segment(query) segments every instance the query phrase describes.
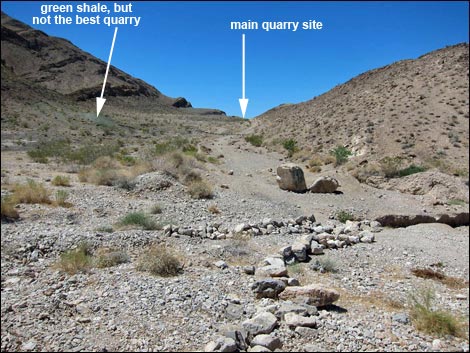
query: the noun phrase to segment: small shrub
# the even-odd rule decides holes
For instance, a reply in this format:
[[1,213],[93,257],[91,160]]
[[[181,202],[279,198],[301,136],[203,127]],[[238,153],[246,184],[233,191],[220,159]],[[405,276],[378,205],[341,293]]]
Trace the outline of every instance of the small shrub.
[[94,261],[95,266],[99,268],[104,268],[116,266],[120,264],[129,262],[130,259],[126,252],[119,250],[111,248],[100,248],[95,252]]
[[214,197],[214,194],[212,188],[207,182],[202,180],[203,181],[199,181],[193,182],[189,185],[188,190],[188,191],[192,198],[197,199],[210,199]]
[[213,204],[208,207],[208,211],[212,213],[213,214],[220,214],[220,210],[217,207],[217,205]]
[[208,162],[212,164],[219,164],[220,162],[220,160],[212,156],[209,156],[207,159]]
[[150,212],[152,214],[161,214],[163,211],[162,207],[160,205],[156,204],[151,207]]
[[142,271],[149,272],[154,275],[165,277],[175,276],[179,274],[183,267],[177,255],[166,247],[162,246],[152,246],[139,257],[137,265],[137,270]]
[[335,157],[335,165],[338,166],[344,164],[352,154],[352,152],[344,146],[337,146],[336,148],[329,152]]
[[441,336],[449,335],[456,336],[463,336],[462,324],[450,313],[442,310],[433,310],[432,305],[435,295],[430,289],[419,292],[417,295],[411,295],[411,304],[410,317],[414,325],[417,329],[426,333]]
[[19,218],[19,214],[15,208],[15,204],[10,196],[6,196],[1,198],[1,219],[4,220],[8,221],[15,220]]
[[51,182],[52,185],[57,186],[61,186],[68,187],[72,184],[70,184],[70,179],[68,176],[64,176],[56,175]]
[[404,160],[400,157],[385,157],[380,161],[380,165],[383,173],[385,177],[389,178],[393,178],[398,176],[401,167]]
[[39,204],[50,204],[51,202],[50,197],[49,199],[50,191],[45,188],[43,184],[38,184],[33,180],[29,179],[26,184],[17,184],[13,190],[12,201],[16,203]]
[[426,171],[426,168],[421,166],[411,165],[410,166],[404,169],[402,169],[398,172],[398,176],[401,177],[402,177],[414,174],[419,173]]
[[106,225],[105,226],[101,226],[96,229],[96,231],[101,232],[111,233],[115,231],[114,230],[112,226]]
[[283,146],[288,152],[289,157],[290,157],[299,150],[298,146],[297,145],[297,141],[293,139],[288,139],[283,141]]
[[464,200],[458,199],[451,199],[447,201],[448,206],[449,205],[453,205],[462,206],[466,205],[466,202]]
[[347,211],[343,210],[341,210],[336,213],[336,219],[340,221],[342,223],[346,223],[347,220],[352,221],[355,219],[353,215]]
[[82,243],[75,249],[67,251],[61,254],[60,259],[58,266],[61,270],[67,273],[72,275],[81,272],[87,272],[91,268],[92,264],[92,258],[90,248],[87,243]]
[[261,135],[250,135],[245,137],[245,141],[249,142],[251,144],[256,147],[261,147],[263,143],[263,136]]
[[71,205],[68,201],[67,203],[67,199],[69,195],[69,194],[67,191],[63,190],[57,190],[55,196],[56,204],[62,207],[70,207]]
[[130,213],[125,216],[119,223],[119,225],[123,227],[130,226],[138,226],[145,230],[157,230],[162,228],[153,220],[147,215],[141,212],[133,212],[135,213]]
[[335,261],[328,257],[324,257],[326,258],[317,258],[310,266],[310,268],[316,271],[318,271],[322,273],[334,273],[338,272],[338,267]]

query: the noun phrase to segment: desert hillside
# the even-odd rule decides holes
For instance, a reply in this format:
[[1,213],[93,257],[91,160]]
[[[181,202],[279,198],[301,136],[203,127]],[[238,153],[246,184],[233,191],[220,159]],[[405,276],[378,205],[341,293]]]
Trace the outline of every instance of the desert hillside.
[[412,164],[429,167],[437,167],[447,173],[468,176],[469,145],[469,45],[464,43],[431,52],[413,60],[403,60],[384,67],[366,72],[327,92],[306,102],[298,104],[285,104],[270,110],[254,119],[254,133],[264,135],[265,144],[272,148],[281,149],[280,143],[284,139],[294,138],[301,150],[301,157],[325,156],[338,145],[343,145],[353,152],[354,169],[359,164],[363,167],[369,162],[380,160],[386,157],[399,157]]
[[[102,82],[105,64],[65,40],[50,37],[2,14],[1,118],[1,351],[132,352],[136,351],[277,352],[381,351],[386,352],[469,351],[469,190],[464,178],[439,172],[436,168],[423,171],[419,163],[428,163],[425,152],[442,169],[449,163],[451,173],[464,174],[468,157],[468,46],[460,45],[364,74],[310,102],[277,108],[252,121],[226,116],[221,110],[188,107],[185,100],[166,97],[155,88],[115,68],[110,71],[107,102],[97,119],[95,98]],[[394,175],[369,175],[365,184],[355,170],[372,164],[385,152],[394,158],[404,156],[418,165]],[[333,163],[327,151],[341,143],[357,153],[348,160],[339,154]]]

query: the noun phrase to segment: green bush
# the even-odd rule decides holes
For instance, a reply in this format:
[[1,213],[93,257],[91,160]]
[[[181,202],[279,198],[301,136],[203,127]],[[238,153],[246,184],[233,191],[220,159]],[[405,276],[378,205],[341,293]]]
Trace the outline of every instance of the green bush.
[[127,226],[138,226],[144,229],[145,230],[154,230],[161,229],[161,226],[149,217],[149,216],[142,212],[133,212],[135,213],[130,213],[125,216],[119,223],[119,225],[124,227]]
[[290,157],[295,153],[299,151],[299,149],[297,145],[297,141],[293,139],[287,139],[283,141],[283,146],[288,152],[289,157]]
[[336,148],[330,151],[330,152],[335,158],[335,165],[338,166],[344,164],[352,154],[352,151],[351,151],[344,146],[337,146]]
[[71,204],[67,202],[68,196],[69,198],[69,194],[67,191],[63,190],[57,190],[55,196],[56,204],[62,207],[70,207],[71,205]]
[[421,166],[412,165],[408,167],[399,171],[398,173],[399,177],[402,177],[414,174],[419,173],[426,171],[426,168]]
[[92,258],[90,248],[88,244],[82,243],[75,249],[67,251],[61,254],[58,266],[61,270],[69,274],[75,274],[78,272],[85,272],[89,270],[92,266]]
[[262,146],[263,142],[263,136],[261,135],[250,135],[245,137],[245,141],[249,142],[250,143],[254,146],[258,147]]
[[344,210],[341,210],[336,213],[336,219],[340,221],[342,223],[346,223],[347,220],[352,221],[354,220],[354,216],[350,213]]

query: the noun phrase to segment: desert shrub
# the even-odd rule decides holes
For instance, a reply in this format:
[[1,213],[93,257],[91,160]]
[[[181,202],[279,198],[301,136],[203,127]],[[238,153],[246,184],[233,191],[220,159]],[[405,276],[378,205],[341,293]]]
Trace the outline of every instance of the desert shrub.
[[331,258],[327,257],[323,257],[319,258],[315,258],[315,260],[310,266],[310,268],[316,271],[318,271],[322,273],[334,273],[338,272],[338,266],[336,262]]
[[120,264],[129,262],[130,258],[126,252],[117,249],[109,248],[98,248],[94,255],[94,265],[99,268],[104,268],[116,266]]
[[409,167],[399,170],[398,175],[400,177],[402,177],[418,173],[426,171],[426,168],[421,166],[411,165]]
[[335,159],[335,165],[338,166],[344,164],[352,154],[352,152],[344,146],[337,146],[337,147],[330,151],[330,153]]
[[70,183],[70,179],[68,176],[64,176],[58,175],[52,179],[51,184],[55,186],[63,186],[67,187],[71,185]]
[[379,161],[383,173],[385,177],[389,178],[393,178],[398,176],[403,162],[403,158],[396,156],[398,157],[386,157]]
[[75,249],[70,250],[65,252],[60,255],[60,259],[57,265],[63,271],[69,274],[75,274],[79,272],[87,272],[92,266],[92,257],[89,245],[85,243],[82,243]]
[[163,212],[163,208],[158,204],[156,204],[151,207],[150,212],[152,214],[161,214]]
[[55,198],[56,204],[62,207],[70,207],[71,205],[67,200],[69,196],[69,194],[67,191],[63,190],[57,190],[55,196]]
[[130,226],[138,226],[145,230],[154,230],[161,229],[161,226],[149,217],[149,216],[142,212],[134,212],[130,213],[123,217],[119,223],[119,226],[123,227]]
[[308,166],[309,168],[316,167],[324,165],[323,164],[322,160],[318,157],[313,157],[315,158],[311,158],[308,162]]
[[287,150],[289,157],[290,157],[299,150],[298,146],[297,145],[297,141],[291,138],[292,139],[287,139],[283,141],[283,147]]
[[82,182],[88,182],[96,185],[117,186],[130,190],[133,186],[130,180],[138,173],[144,172],[145,169],[141,170],[137,168],[132,168],[132,171],[124,167],[116,160],[108,156],[103,156],[95,160],[91,166],[83,169],[79,172],[79,180]]
[[459,199],[451,199],[447,201],[448,206],[449,205],[453,205],[462,206],[466,205],[467,202],[465,200]]
[[340,221],[341,223],[345,223],[349,220],[350,221],[354,220],[354,215],[353,215],[347,211],[343,210],[339,210],[336,214],[336,219]]
[[213,214],[219,214],[220,212],[220,211],[217,206],[218,205],[213,204],[208,207],[208,211]]
[[28,154],[34,161],[42,163],[47,163],[49,158],[53,157],[66,162],[75,162],[81,164],[89,164],[101,156],[112,156],[119,150],[119,146],[116,144],[88,144],[78,148],[73,148],[68,140],[57,140],[55,141],[40,142],[36,147],[28,152]]
[[19,184],[15,185],[13,191],[12,200],[16,203],[41,204],[50,204],[51,202],[50,197],[49,199],[50,191],[45,188],[43,184],[36,183],[33,179],[29,179],[26,184]]
[[105,226],[101,226],[96,229],[96,231],[101,232],[111,233],[115,231],[114,230],[112,226],[108,225],[103,225]]
[[202,180],[200,181],[196,181],[189,184],[188,191],[192,198],[197,199],[210,199],[214,197],[214,194],[212,188],[206,181]]
[[263,136],[261,135],[250,135],[245,137],[245,141],[249,142],[251,144],[256,147],[258,147],[262,146],[263,142]]
[[313,173],[317,173],[321,172],[322,168],[319,166],[311,166],[313,167],[309,167],[309,170]]
[[212,156],[209,156],[207,159],[208,162],[212,164],[219,164],[220,162],[220,160],[219,159]]
[[15,208],[15,204],[11,197],[12,196],[6,196],[1,198],[1,219],[4,220],[10,221],[11,220],[15,220],[19,218],[19,214]]
[[153,246],[148,249],[142,253],[138,260],[136,268],[140,271],[150,272],[151,274],[164,277],[177,276],[182,270],[182,265],[180,261],[178,256],[172,251],[166,247],[160,245],[158,246]]
[[441,336],[449,335],[456,336],[463,336],[463,331],[461,322],[449,312],[441,310],[433,310],[432,305],[435,295],[430,289],[419,291],[416,295],[411,295],[411,304],[410,317],[414,325],[417,329],[426,333]]

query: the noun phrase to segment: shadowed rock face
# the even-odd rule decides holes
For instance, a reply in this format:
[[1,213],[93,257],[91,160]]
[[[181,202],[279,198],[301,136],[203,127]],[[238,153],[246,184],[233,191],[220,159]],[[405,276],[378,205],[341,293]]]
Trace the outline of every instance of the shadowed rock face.
[[[36,30],[19,21],[13,19],[2,12],[1,17],[1,62],[4,67],[23,80],[30,82],[80,101],[92,99],[100,95],[107,63],[83,51],[65,39],[49,36],[42,31]],[[135,78],[116,68],[111,65],[105,91],[107,97],[120,97],[139,96],[157,99],[170,106],[191,107],[190,103],[184,98],[173,99],[165,96],[154,87],[139,79]]]

